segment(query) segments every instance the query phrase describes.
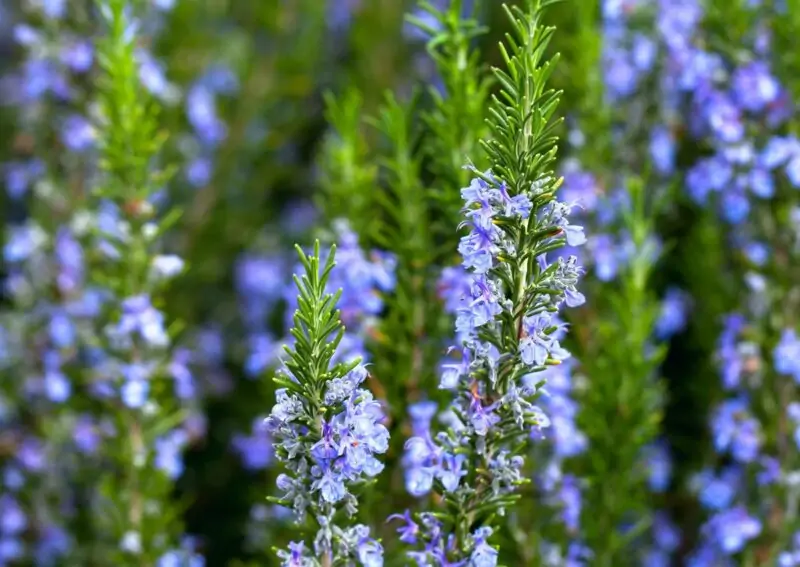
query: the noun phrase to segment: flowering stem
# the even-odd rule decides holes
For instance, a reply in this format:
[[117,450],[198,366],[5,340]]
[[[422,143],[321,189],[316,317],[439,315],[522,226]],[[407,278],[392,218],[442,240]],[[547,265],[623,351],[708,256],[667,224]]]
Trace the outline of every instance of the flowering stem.
[[[342,516],[353,517],[357,510],[357,501],[351,492],[351,488],[367,482],[384,468],[375,456],[388,450],[389,432],[382,423],[383,415],[379,404],[373,401],[370,392],[359,387],[367,377],[367,371],[359,361],[333,363],[337,349],[345,333],[336,305],[342,290],[331,296],[326,290],[329,275],[334,266],[335,246],[322,263],[318,241],[313,253],[310,257],[297,247],[304,274],[294,277],[298,290],[298,304],[291,333],[295,344],[285,347],[287,358],[275,381],[279,386],[276,403],[266,423],[275,443],[277,457],[286,465],[286,472],[278,477],[277,484],[283,495],[272,500],[293,509],[298,523],[304,523],[309,514],[316,521],[318,529],[314,541],[314,554],[325,567],[355,557],[382,557],[381,545],[369,537],[369,529],[362,525],[341,526]],[[305,565],[308,557],[304,541],[291,543],[288,551],[277,550],[278,555],[290,565]]]

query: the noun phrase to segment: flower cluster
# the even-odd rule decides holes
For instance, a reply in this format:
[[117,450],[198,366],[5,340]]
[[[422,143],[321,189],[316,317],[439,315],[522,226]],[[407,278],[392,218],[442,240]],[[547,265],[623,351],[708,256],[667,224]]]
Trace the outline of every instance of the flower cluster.
[[[572,258],[548,264],[544,255],[533,252],[531,281],[517,282],[529,296],[514,295],[509,283],[526,274],[514,273],[515,260],[521,252],[518,230],[543,235],[533,246],[547,249],[554,242],[583,243],[582,228],[568,224],[569,207],[550,200],[534,212],[533,202],[549,187],[547,178],[512,196],[507,185],[487,172],[474,179],[462,192],[469,232],[458,245],[469,280],[456,307],[456,331],[463,344],[458,350],[462,360],[456,364],[444,364],[440,387],[454,392],[448,430],[434,436],[429,427],[435,408],[427,404],[415,406],[416,432],[406,443],[407,488],[419,497],[435,487],[454,502],[468,502],[464,512],[475,515],[474,530],[463,533],[465,526],[457,526],[455,533],[447,534],[441,521],[423,514],[418,527],[407,514],[401,530],[407,543],[424,543],[424,552],[409,552],[420,563],[468,556],[474,565],[495,565],[497,553],[487,542],[492,529],[481,525],[479,507],[503,509],[523,477],[521,470],[524,460],[501,441],[527,435],[547,425],[547,418],[531,401],[539,383],[521,377],[559,363],[568,356],[553,334],[560,328],[552,315],[562,303],[575,307],[585,300],[575,287],[581,270]],[[471,473],[466,464],[470,457],[484,463],[480,472]]]
[[[579,406],[573,396],[576,379],[574,375],[575,359],[568,359],[562,365],[548,367],[544,372],[525,375],[522,380],[531,388],[541,381],[545,381],[540,404],[549,422],[549,427],[542,432],[534,430],[531,433],[535,442],[533,454],[537,461],[536,483],[542,499],[555,513],[552,523],[562,525],[571,543],[580,547],[580,520],[583,501],[582,492],[584,483],[576,476],[566,470],[566,462],[585,453],[588,447],[588,439],[576,422]],[[554,543],[543,543],[550,551],[542,555],[554,554],[559,546]],[[584,549],[580,554],[585,554],[589,551]]]
[[750,512],[740,498],[740,491],[747,478],[748,466],[755,466],[759,471],[757,484],[767,487],[777,481],[775,466],[777,461],[762,453],[764,441],[762,425],[752,410],[748,393],[749,385],[761,382],[765,370],[757,343],[746,340],[747,322],[743,316],[737,314],[726,317],[717,352],[723,389],[733,395],[720,403],[712,415],[711,426],[715,451],[731,459],[732,463],[715,474],[712,469],[706,469],[696,476],[693,483],[701,503],[711,514],[703,529],[703,543],[696,551],[692,559],[694,565],[712,565],[743,550],[747,543],[760,535],[763,528],[761,520]]
[[285,565],[333,565],[334,561],[355,559],[369,567],[382,565],[382,549],[379,543],[369,537],[369,529],[361,525],[341,527],[334,516],[342,509],[350,518],[357,512],[357,500],[352,490],[379,474],[384,466],[376,457],[388,450],[389,432],[382,422],[384,418],[382,407],[362,385],[368,373],[358,360],[346,364],[333,362],[344,332],[333,296],[326,292],[329,276],[334,266],[334,252],[329,253],[321,272],[318,244],[314,256],[308,257],[301,252],[301,260],[306,270],[305,276],[295,278],[300,293],[292,331],[295,342],[292,349],[287,348],[288,358],[276,381],[282,386],[276,393],[277,402],[267,419],[267,429],[275,443],[276,456],[289,471],[278,476],[277,484],[283,495],[276,502],[292,508],[299,523],[310,514],[320,526],[314,539],[314,554],[320,561],[312,560],[301,542],[280,553]]

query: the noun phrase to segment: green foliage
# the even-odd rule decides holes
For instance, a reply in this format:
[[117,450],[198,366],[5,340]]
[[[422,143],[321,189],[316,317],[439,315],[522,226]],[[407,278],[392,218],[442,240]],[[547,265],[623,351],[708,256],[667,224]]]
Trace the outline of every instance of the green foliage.
[[487,32],[487,28],[471,17],[463,17],[463,0],[455,0],[443,11],[424,1],[420,2],[420,8],[437,22],[437,27],[433,27],[418,17],[410,16],[409,21],[431,35],[427,45],[427,53],[436,66],[441,82],[441,90],[436,85],[428,88],[433,107],[422,114],[427,130],[423,141],[425,154],[430,162],[428,167],[432,176],[431,191],[441,209],[443,229],[450,233],[460,214],[462,203],[459,193],[452,188],[467,186],[471,174],[463,166],[468,158],[481,170],[485,166],[478,141],[486,136],[485,118],[492,81],[481,60],[481,53],[476,47],[476,41]]
[[[100,163],[103,173],[93,194],[94,207],[106,199],[118,207],[120,234],[113,236],[96,225],[89,248],[107,238],[119,256],[96,253],[90,267],[89,280],[111,291],[114,299],[100,318],[96,334],[103,349],[119,364],[155,364],[158,368],[149,384],[151,404],[146,411],[128,408],[115,397],[93,407],[99,418],[110,418],[119,434],[106,450],[107,462],[102,462],[97,483],[98,495],[93,497],[91,545],[85,548],[90,555],[82,559],[90,564],[151,565],[168,549],[177,547],[185,504],[169,500],[174,487],[172,480],[155,466],[155,441],[170,433],[186,419],[186,413],[176,407],[171,381],[163,379],[166,353],[121,347],[106,339],[104,327],[118,318],[121,300],[141,294],[153,294],[152,301],[158,305],[164,284],[152,284],[152,262],[165,232],[172,228],[180,214],[177,208],[161,216],[151,202],[153,194],[169,179],[170,170],[162,171],[157,163],[165,138],[158,133],[159,126],[154,105],[141,85],[136,57],[137,28],[130,3],[123,0],[98,0],[98,6],[106,21],[107,35],[99,42],[98,57],[102,71],[97,81],[100,114],[99,137]],[[93,369],[86,372],[85,381],[91,383]]]
[[330,92],[326,96],[326,118],[332,130],[327,136],[321,158],[322,167],[325,174],[322,180],[324,198],[317,198],[328,219],[348,218],[352,227],[361,237],[362,245],[369,245],[378,230],[377,224],[381,217],[374,214],[376,203],[377,168],[370,160],[369,149],[363,130],[363,102],[358,90],[350,89],[337,99]]
[[375,194],[385,219],[376,242],[397,255],[397,291],[391,299],[381,331],[383,335],[392,339],[381,343],[378,353],[379,376],[395,377],[390,381],[393,399],[416,398],[420,392],[431,391],[434,368],[442,346],[435,341],[442,335],[430,334],[439,312],[432,282],[434,275],[430,269],[435,260],[435,235],[429,230],[431,218],[429,192],[420,177],[421,165],[416,151],[419,146],[415,126],[412,120],[416,99],[406,104],[400,103],[389,93],[377,119],[371,121],[387,142],[386,154],[380,157],[381,175],[384,189]]
[[507,35],[505,44],[500,45],[506,69],[492,68],[500,87],[500,93],[492,97],[489,113],[490,138],[482,142],[494,174],[508,183],[514,195],[527,189],[552,169],[556,155],[556,130],[561,119],[552,120],[561,93],[547,87],[547,81],[559,56],[546,60],[546,49],[555,29],[541,25],[542,9],[556,2],[552,0],[528,0],[528,16],[518,7],[505,8],[514,32]]
[[[631,257],[614,286],[597,286],[590,311],[575,321],[577,344],[575,352],[588,383],[579,396],[581,407],[578,422],[588,439],[588,454],[575,465],[579,474],[587,480],[582,528],[597,565],[611,566],[636,564],[631,549],[649,526],[653,498],[650,493],[644,450],[659,437],[664,403],[664,384],[659,378],[659,369],[666,353],[666,344],[654,345],[654,331],[660,310],[660,303],[651,286],[659,253],[653,240],[654,220],[662,206],[649,195],[644,180],[633,178],[627,182],[633,205],[623,213],[622,229],[630,234]],[[624,532],[607,528],[620,525],[633,518],[637,523]]]
[[[325,385],[332,379],[343,376],[361,361],[356,360],[348,364],[331,365],[331,361],[344,334],[344,330],[336,305],[342,290],[330,295],[325,291],[330,272],[334,268],[335,247],[333,245],[323,266],[320,262],[320,242],[316,241],[312,256],[306,255],[298,245],[297,251],[305,272],[302,276],[295,275],[294,280],[298,290],[298,307],[293,316],[294,326],[289,331],[295,342],[291,347],[283,346],[288,357],[284,363],[296,381],[287,376],[279,375],[273,379],[278,386],[298,395],[311,404],[307,412],[313,416],[323,416],[327,410],[333,410],[323,405]],[[319,436],[319,423],[312,421],[307,424]]]
[[130,3],[126,0],[98,0],[98,6],[106,21],[109,34],[98,44],[98,59],[103,72],[98,82],[100,109],[104,122],[101,126],[103,134],[100,138],[101,165],[108,174],[109,186],[102,192],[113,198],[134,203],[146,200],[164,179],[154,174],[152,161],[162,147],[164,139],[158,133],[158,124],[154,115],[154,108],[140,81],[135,53],[136,45],[136,23],[129,17]]

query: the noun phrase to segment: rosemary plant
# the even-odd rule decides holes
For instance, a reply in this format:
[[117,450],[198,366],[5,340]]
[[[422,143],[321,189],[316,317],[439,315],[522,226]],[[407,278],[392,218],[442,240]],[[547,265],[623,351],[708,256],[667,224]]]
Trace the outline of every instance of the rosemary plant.
[[371,538],[369,527],[351,522],[359,507],[354,490],[382,472],[384,466],[376,457],[388,449],[389,432],[381,422],[384,418],[381,406],[362,385],[368,374],[360,360],[332,363],[345,332],[336,304],[342,291],[332,295],[326,292],[326,284],[334,266],[335,246],[322,264],[319,241],[309,257],[298,247],[298,253],[306,274],[294,277],[298,290],[298,307],[294,315],[294,326],[290,332],[295,345],[285,347],[287,358],[275,380],[279,388],[276,394],[277,402],[267,420],[267,427],[276,444],[276,455],[288,471],[277,478],[277,485],[283,494],[272,501],[291,508],[300,526],[310,517],[318,525],[312,546],[307,546],[305,541],[291,542],[289,549],[276,551],[286,567],[330,567],[352,565],[354,560],[367,567],[377,567],[383,565],[383,550],[379,542]]
[[554,62],[546,60],[544,52],[554,29],[541,24],[542,9],[553,2],[530,1],[524,9],[505,7],[514,32],[500,48],[507,68],[493,70],[502,92],[492,100],[489,123],[491,135],[483,144],[491,169],[483,173],[470,166],[474,177],[468,188],[462,189],[464,225],[470,229],[457,247],[470,277],[469,293],[462,298],[455,329],[461,341],[462,362],[444,367],[439,387],[453,392],[447,430],[407,440],[407,461],[413,465],[415,491],[420,494],[432,489],[442,496],[443,511],[393,516],[405,523],[399,530],[402,541],[423,547],[408,554],[422,564],[496,566],[498,552],[489,542],[507,508],[519,499],[516,488],[527,481],[522,474],[524,446],[531,433],[547,425],[546,416],[532,403],[541,384],[535,374],[569,356],[552,335],[560,328],[554,317],[562,305],[577,306],[585,301],[576,288],[581,271],[573,256],[549,263],[546,256],[568,242],[577,246],[585,240],[581,227],[568,224],[571,206],[555,199],[560,182],[551,171],[556,154],[555,110],[560,94],[545,87]]
[[191,551],[180,551],[180,509],[170,501],[175,479],[182,471],[181,452],[190,440],[191,431],[186,424],[187,410],[196,392],[190,372],[171,347],[175,329],[169,328],[159,302],[170,280],[185,268],[181,257],[162,254],[163,236],[177,217],[177,210],[161,212],[155,198],[171,172],[159,168],[158,159],[164,138],[159,132],[155,109],[141,82],[136,54],[137,22],[127,0],[102,0],[97,5],[107,27],[107,34],[98,44],[98,58],[102,70],[98,87],[100,173],[89,203],[88,223],[84,235],[91,253],[88,280],[102,291],[103,302],[97,318],[95,338],[87,339],[90,362],[83,373],[88,391],[96,400],[97,417],[111,430],[98,459],[98,492],[92,496],[95,548],[87,561],[139,566],[168,565],[178,561],[197,563]]

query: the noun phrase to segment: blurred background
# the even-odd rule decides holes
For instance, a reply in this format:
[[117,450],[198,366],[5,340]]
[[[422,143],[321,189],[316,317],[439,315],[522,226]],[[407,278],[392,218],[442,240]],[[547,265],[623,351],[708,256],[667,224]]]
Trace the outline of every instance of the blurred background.
[[[758,479],[774,457],[784,477],[798,465],[793,427],[784,412],[796,395],[791,377],[800,357],[781,333],[797,327],[800,160],[792,163],[797,117],[791,100],[800,86],[795,39],[800,27],[800,9],[795,2],[731,0],[566,0],[547,9],[543,20],[557,29],[546,53],[559,57],[548,83],[561,92],[559,170],[564,177],[562,199],[574,201],[590,242],[577,253],[588,274],[581,286],[588,303],[569,317],[573,363],[555,382],[549,408],[556,435],[532,452],[531,484],[501,539],[505,565],[773,565],[793,543],[795,488],[766,489]],[[456,264],[459,189],[470,181],[460,165],[486,161],[479,144],[491,92],[490,67],[504,64],[498,44],[511,29],[500,1],[433,2],[441,19],[404,0],[150,0],[130,3],[139,18],[136,41],[139,79],[158,107],[158,128],[168,135],[158,160],[176,169],[154,198],[183,211],[164,239],[164,248],[184,258],[188,269],[165,289],[161,306],[189,360],[199,394],[191,407],[193,425],[168,506],[181,512],[184,529],[209,566],[279,565],[269,547],[284,545],[295,531],[285,512],[265,500],[276,493],[272,444],[259,425],[274,403],[272,376],[292,299],[293,245],[356,239],[367,255],[340,277],[348,285],[359,269],[383,264],[378,250],[392,253],[398,265],[394,286],[368,288],[385,303],[366,319],[363,348],[373,362],[370,389],[389,406],[393,441],[381,483],[364,494],[361,515],[383,538],[389,566],[406,564],[387,516],[421,504],[405,491],[402,444],[413,426],[408,405],[440,396],[435,379],[452,327],[443,268]],[[14,228],[33,218],[54,235],[91,191],[97,163],[96,91],[102,75],[95,47],[104,30],[93,2],[81,0],[6,0],[0,3],[0,221],[5,224],[3,275],[14,270]],[[5,420],[0,438],[0,459],[18,458],[17,420]],[[0,565],[77,565],[57,558],[0,560]],[[4,370],[5,384],[18,384],[30,377],[16,364]],[[59,435],[42,427],[41,440],[61,447],[74,430]],[[28,309],[8,290],[0,308],[10,313]],[[721,525],[716,514],[741,506],[750,513]],[[44,404],[21,421],[50,422],[51,410]],[[746,319],[744,335],[724,317],[734,312]],[[723,405],[729,399],[746,400],[738,409]],[[427,30],[405,19],[415,15]],[[79,520],[66,531],[86,529]],[[591,558],[572,544],[594,550]]]

